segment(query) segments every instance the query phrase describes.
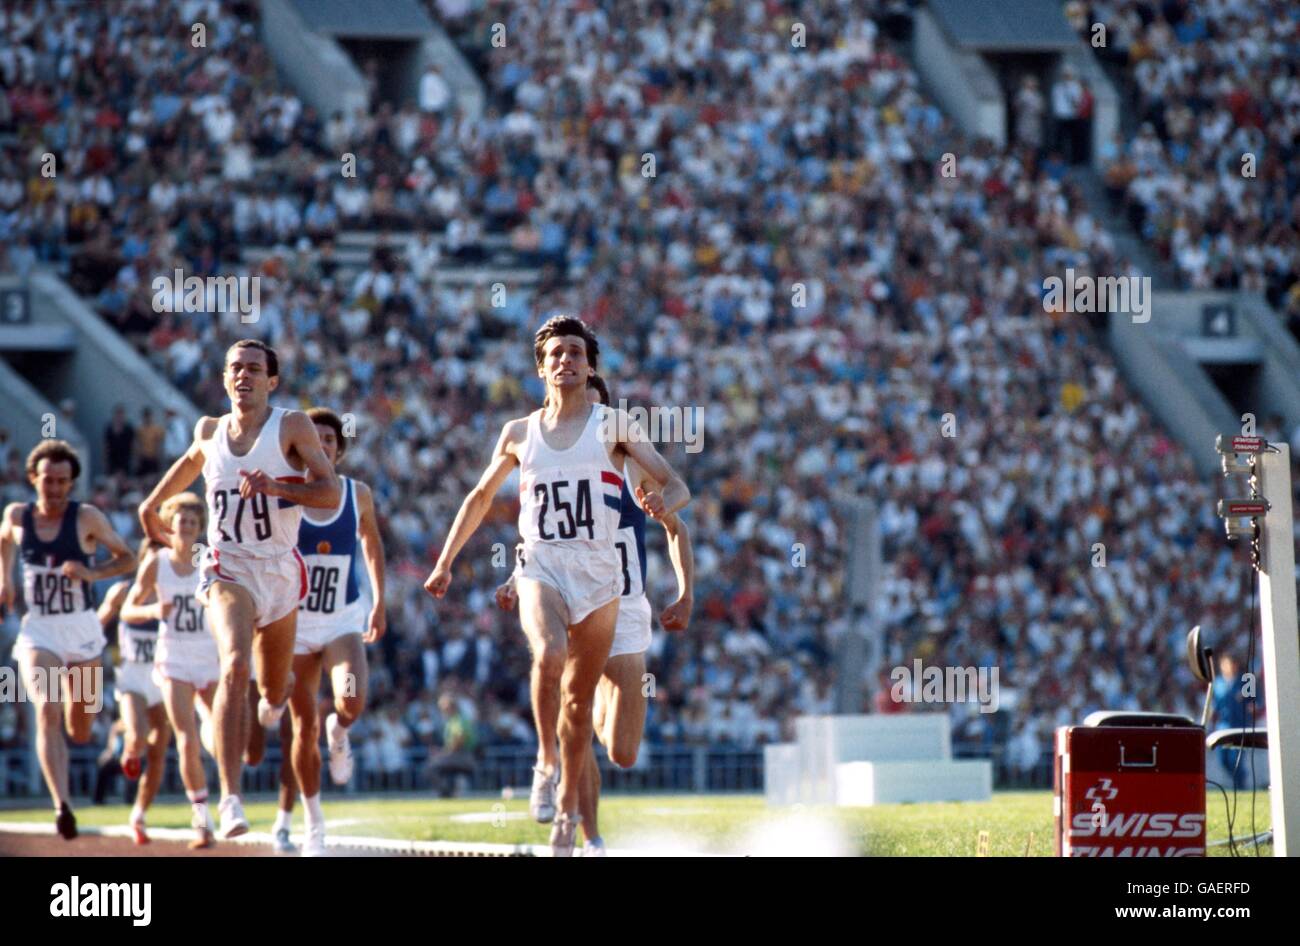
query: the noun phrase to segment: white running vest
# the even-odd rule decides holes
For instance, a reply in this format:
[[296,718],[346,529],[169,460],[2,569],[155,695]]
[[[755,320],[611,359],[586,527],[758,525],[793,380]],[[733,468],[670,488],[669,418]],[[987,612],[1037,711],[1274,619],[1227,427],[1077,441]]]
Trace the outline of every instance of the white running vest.
[[620,498],[623,476],[610,460],[606,445],[600,438],[601,422],[610,409],[602,405],[593,405],[585,428],[573,446],[566,450],[553,450],[543,439],[540,426],[541,410],[529,415],[526,437],[520,453],[521,471],[521,490],[518,528],[525,547],[543,544],[613,553],[620,515]]
[[118,627],[118,648],[122,664],[139,664],[152,665],[154,661],[156,644],[158,636],[158,623],[152,621],[134,625],[119,618]]
[[291,466],[280,448],[280,428],[286,409],[274,408],[247,455],[235,456],[230,449],[228,434],[231,414],[222,415],[212,438],[203,444],[204,464],[202,473],[206,484],[208,516],[208,545],[218,553],[249,558],[267,558],[291,555],[296,546],[302,513],[300,505],[261,493],[249,499],[240,498],[239,489],[242,479],[238,470],[261,470],[274,479],[305,482],[304,474]]
[[200,578],[200,569],[196,568],[187,576],[178,575],[172,564],[169,550],[162,550],[157,557],[157,588],[160,601],[166,601],[172,603],[172,609],[168,617],[159,623],[158,637],[167,639],[170,646],[174,647],[178,644],[184,646],[212,639],[207,629],[204,609],[195,598]]

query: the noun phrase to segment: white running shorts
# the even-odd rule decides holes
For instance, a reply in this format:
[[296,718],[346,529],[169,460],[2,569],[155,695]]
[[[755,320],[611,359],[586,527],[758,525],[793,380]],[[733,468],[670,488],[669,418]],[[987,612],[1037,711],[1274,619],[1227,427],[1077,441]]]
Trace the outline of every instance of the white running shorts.
[[645,594],[634,596],[626,596],[621,599],[613,642],[609,656],[613,657],[628,654],[644,653],[650,648],[652,629],[652,614],[651,607]]
[[222,581],[230,582],[245,588],[252,596],[256,610],[255,627],[262,628],[297,610],[300,601],[307,593],[307,572],[301,557],[296,548],[288,555],[269,558],[220,557],[217,551],[209,547],[205,550],[201,565],[201,577],[196,597],[207,608],[207,593],[215,582]]
[[130,662],[119,665],[116,669],[116,690],[119,702],[121,703],[125,694],[135,694],[145,698],[147,708],[160,705],[163,701],[161,689],[152,676],[154,665],[145,663]]
[[560,594],[569,612],[567,623],[571,626],[578,623],[598,608],[612,600],[617,599],[622,589],[622,578],[617,554],[557,547],[549,544],[525,545],[520,543],[517,547],[517,573],[520,577],[533,579],[555,588]]

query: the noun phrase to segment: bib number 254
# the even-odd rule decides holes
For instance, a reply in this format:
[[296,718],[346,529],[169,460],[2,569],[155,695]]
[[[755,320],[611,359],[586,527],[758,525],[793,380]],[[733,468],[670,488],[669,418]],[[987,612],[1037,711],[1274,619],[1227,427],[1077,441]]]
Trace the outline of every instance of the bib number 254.
[[[594,519],[590,480],[584,479],[576,482],[576,489],[570,490],[571,484],[568,480],[557,480],[550,483],[539,483],[533,489],[538,505],[537,527],[539,538],[546,541],[577,538],[579,530],[586,528],[588,539],[594,539]],[[548,527],[548,515],[556,531],[552,532]],[[554,514],[550,515],[552,505]]]

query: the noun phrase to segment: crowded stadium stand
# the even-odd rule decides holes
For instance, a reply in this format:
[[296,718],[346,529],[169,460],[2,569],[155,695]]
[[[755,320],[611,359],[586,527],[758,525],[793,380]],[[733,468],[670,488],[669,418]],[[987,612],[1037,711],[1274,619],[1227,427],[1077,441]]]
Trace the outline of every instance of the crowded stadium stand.
[[[862,0],[752,3],[433,0],[392,4],[391,21],[361,24],[344,3],[127,0],[110,5],[17,0],[0,10],[0,299],[16,316],[1,327],[0,392],[22,408],[0,422],[0,499],[27,499],[23,461],[47,415],[91,457],[83,493],[137,541],[136,504],[186,444],[196,416],[222,413],[221,352],[241,336],[265,339],[281,356],[280,407],[328,406],[356,421],[343,472],[372,484],[389,560],[389,634],[371,651],[371,710],[353,729],[361,788],[429,786],[426,762],[443,737],[442,693],[476,726],[478,769],[464,788],[523,783],[534,752],[525,639],[491,596],[512,565],[518,484],[511,480],[457,566],[457,591],[433,606],[421,586],[504,421],[537,408],[545,391],[532,363],[531,334],[552,313],[577,313],[597,330],[614,403],[701,406],[703,450],[661,445],[695,497],[687,510],[697,565],[696,618],[686,635],[656,632],[648,659],[655,686],[641,761],[610,784],[718,790],[762,788],[762,745],[791,741],[800,715],[931,710],[890,700],[887,668],[912,663],[1001,668],[1001,708],[948,705],[955,756],[992,759],[996,785],[1050,785],[1052,730],[1103,708],[1199,713],[1200,688],[1183,663],[1183,636],[1196,623],[1213,630],[1219,649],[1245,655],[1250,631],[1239,553],[1223,543],[1201,433],[1254,414],[1260,435],[1300,448],[1300,404],[1283,378],[1300,332],[1295,7],[1267,1],[1035,3],[1045,46],[984,52],[952,32],[951,4]],[[1127,315],[1081,314],[1044,306],[1044,279],[1068,269],[1082,276],[1155,274],[1158,334],[1137,337]],[[158,311],[155,277],[260,276],[259,315]],[[963,47],[1000,97],[1000,136],[950,108],[928,78],[946,47]],[[40,791],[25,703],[0,703],[0,795]],[[870,607],[850,606],[846,511],[869,506],[881,551]],[[1203,338],[1202,309],[1225,301],[1249,352],[1198,356],[1161,317]],[[648,595],[657,610],[676,596],[662,536],[652,526]],[[1083,78],[1117,119],[1100,137],[1079,106]],[[1144,358],[1192,392],[1165,404],[1144,380]],[[845,644],[865,632],[877,643],[872,661]],[[248,778],[273,786],[276,751]],[[18,631],[13,615],[0,628],[0,658]],[[1090,46],[1092,23],[1110,25],[1106,48]],[[1239,175],[1242,152],[1257,156],[1257,177]],[[93,751],[73,777],[93,779]]]

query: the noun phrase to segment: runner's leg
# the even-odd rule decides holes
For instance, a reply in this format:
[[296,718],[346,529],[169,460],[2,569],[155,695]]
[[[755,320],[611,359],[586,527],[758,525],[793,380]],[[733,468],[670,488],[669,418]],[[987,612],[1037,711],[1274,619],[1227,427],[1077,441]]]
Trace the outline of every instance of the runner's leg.
[[361,634],[349,633],[336,638],[325,645],[323,653],[323,665],[328,668],[334,709],[340,724],[346,728],[352,725],[364,710],[368,685],[368,663]]
[[269,624],[258,628],[253,640],[253,649],[257,659],[258,683],[261,695],[274,707],[282,706],[289,697],[289,676],[294,658],[293,654],[297,620],[296,608]]
[[53,652],[32,648],[20,652],[20,668],[30,702],[34,705],[37,726],[36,749],[42,772],[56,809],[68,800],[68,750],[63,730],[63,715],[55,672],[63,664]]
[[522,577],[517,580],[518,603],[522,627],[529,644],[532,661],[530,673],[530,686],[538,743],[537,767],[553,773],[558,759],[556,751],[560,709],[561,683],[568,654],[566,627],[567,608],[558,590],[537,580]]
[[145,697],[137,693],[123,693],[120,705],[122,719],[125,725],[124,742],[124,755],[142,760],[148,747],[149,721],[147,715],[148,709],[145,703]]
[[141,783],[136,804],[143,809],[147,809],[156,796],[165,772],[167,750],[170,744],[172,731],[168,721],[165,705],[158,704],[147,708],[146,715],[148,726],[146,767]]
[[607,661],[601,683],[602,693],[608,697],[600,739],[607,749],[612,762],[621,768],[630,768],[636,762],[644,730],[648,699],[644,694],[645,657],[642,653],[616,655]]
[[577,812],[579,788],[584,775],[593,736],[592,715],[595,692],[612,644],[619,603],[616,598],[598,608],[568,630],[569,652],[561,682],[562,702],[559,730],[561,773],[557,811],[572,814]]
[[287,713],[282,717],[279,730],[281,750],[279,801],[278,812],[291,816],[298,793],[297,781],[293,769],[293,736],[292,715]]
[[322,664],[322,653],[296,655],[293,660],[295,683],[289,706],[292,717],[292,768],[298,787],[304,798],[317,796],[320,792],[321,776],[321,759],[319,749],[320,728],[317,695],[319,690]]
[[195,713],[195,688],[191,683],[164,678],[162,687],[166,712],[176,736],[179,769],[183,783],[188,793],[206,792],[207,784],[201,758],[201,745]]
[[68,737],[75,744],[84,744],[90,741],[94,720],[103,704],[103,677],[101,660],[97,657],[89,661],[69,665],[65,678],[69,692],[63,703],[65,715],[65,726]]
[[222,796],[239,795],[243,753],[247,742],[246,732],[247,694],[249,684],[256,609],[252,596],[246,589],[228,581],[215,581],[207,592],[207,617],[217,642],[220,655],[221,671],[213,703],[214,739]]
[[257,707],[259,696],[259,690],[256,681],[250,681],[248,692],[246,718],[247,724],[247,740],[245,745],[244,762],[246,766],[257,766],[263,760],[265,747],[265,730],[257,723]]

